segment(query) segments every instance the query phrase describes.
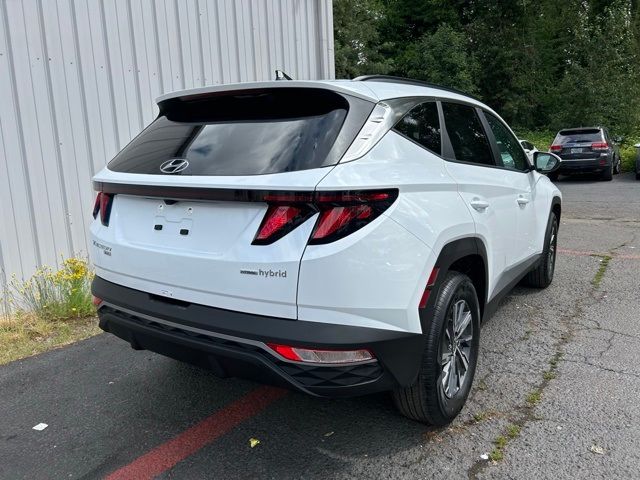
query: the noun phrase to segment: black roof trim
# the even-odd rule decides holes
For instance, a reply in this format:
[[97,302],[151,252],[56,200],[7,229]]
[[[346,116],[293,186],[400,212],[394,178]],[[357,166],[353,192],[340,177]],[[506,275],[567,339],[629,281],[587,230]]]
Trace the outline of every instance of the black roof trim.
[[400,83],[428,87],[462,95],[478,101],[482,101],[476,97],[461,90],[419,80],[388,75],[364,75],[352,79],[355,81],[376,81],[392,83]]

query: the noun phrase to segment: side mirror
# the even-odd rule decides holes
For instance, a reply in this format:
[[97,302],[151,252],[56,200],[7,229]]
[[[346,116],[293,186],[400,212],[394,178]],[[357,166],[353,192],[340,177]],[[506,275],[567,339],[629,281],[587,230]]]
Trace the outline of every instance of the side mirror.
[[534,158],[533,158],[536,171],[545,174],[553,173],[559,169],[562,161],[560,157],[554,154],[549,152],[544,152],[538,151],[534,153]]

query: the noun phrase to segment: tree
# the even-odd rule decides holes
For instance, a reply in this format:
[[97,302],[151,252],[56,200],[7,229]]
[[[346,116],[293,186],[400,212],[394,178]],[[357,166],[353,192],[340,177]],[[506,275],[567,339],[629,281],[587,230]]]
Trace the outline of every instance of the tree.
[[433,83],[456,88],[472,94],[477,93],[475,80],[478,69],[478,65],[474,58],[468,54],[467,38],[463,33],[455,30],[447,24],[441,24],[433,34],[426,33],[406,50],[403,56],[399,61],[399,69],[408,77],[425,80]]
[[393,63],[393,58],[383,56],[380,52],[385,46],[381,41],[378,27],[383,18],[383,9],[380,0],[334,0],[334,47],[336,78],[352,78],[364,74],[371,74],[375,73],[384,74],[389,72]]
[[416,78],[458,88],[477,95],[516,127],[554,129],[576,125],[603,124],[616,133],[640,132],[640,0],[454,0],[334,0],[334,22],[336,26],[336,68],[338,75],[350,77],[370,73],[385,73]]

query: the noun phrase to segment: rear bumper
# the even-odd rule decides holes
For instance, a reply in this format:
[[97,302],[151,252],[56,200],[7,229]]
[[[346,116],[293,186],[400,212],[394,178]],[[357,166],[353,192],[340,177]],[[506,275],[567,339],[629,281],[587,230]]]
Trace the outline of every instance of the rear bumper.
[[[602,157],[595,159],[573,160],[563,159],[560,167],[558,171],[561,174],[565,174],[587,172],[600,172],[607,168],[611,165],[611,161],[609,157]],[[599,163],[604,160],[604,164]]]
[[[98,311],[100,328],[129,342],[133,348],[149,350],[210,369],[220,377],[235,376],[293,388],[317,396],[337,397],[361,395],[411,385],[417,376],[423,349],[423,336],[419,334],[377,329],[268,317],[163,299],[95,277],[92,286],[92,293],[103,300]],[[368,348],[375,354],[376,361],[334,366],[328,366],[290,362],[274,353],[265,345],[270,342],[295,346],[325,349],[349,349]]]

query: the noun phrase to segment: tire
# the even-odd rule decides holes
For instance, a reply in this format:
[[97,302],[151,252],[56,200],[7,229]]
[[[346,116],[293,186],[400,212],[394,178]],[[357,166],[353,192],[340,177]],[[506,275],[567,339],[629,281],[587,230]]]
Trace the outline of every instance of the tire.
[[[435,304],[433,318],[428,332],[425,332],[425,345],[418,377],[412,386],[395,390],[392,394],[395,405],[404,416],[414,420],[435,426],[443,426],[449,424],[458,414],[466,402],[474,377],[479,349],[480,315],[479,305],[475,288],[469,277],[459,272],[451,271],[446,276],[439,290]],[[457,310],[466,321],[466,327],[458,332],[458,339],[453,345],[453,355],[449,353],[452,349],[450,340],[455,321],[454,317]],[[452,369],[461,376],[450,376]],[[464,371],[464,358],[467,362],[467,369]]]
[[601,179],[604,181],[611,181],[613,177],[613,164],[603,171],[601,175]]
[[640,172],[636,172],[635,176],[636,180],[640,180]]
[[553,279],[555,268],[557,250],[558,222],[556,214],[552,212],[549,220],[545,237],[545,244],[539,265],[533,270],[528,273],[524,279],[524,283],[529,286],[537,288],[546,288],[551,284]]

